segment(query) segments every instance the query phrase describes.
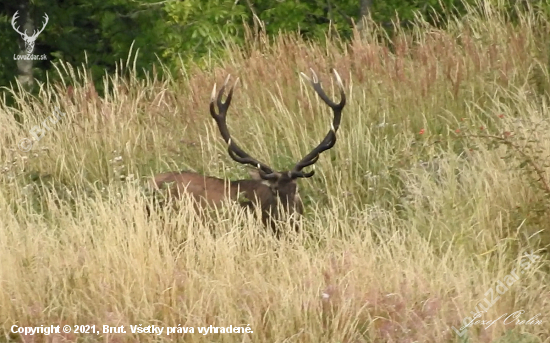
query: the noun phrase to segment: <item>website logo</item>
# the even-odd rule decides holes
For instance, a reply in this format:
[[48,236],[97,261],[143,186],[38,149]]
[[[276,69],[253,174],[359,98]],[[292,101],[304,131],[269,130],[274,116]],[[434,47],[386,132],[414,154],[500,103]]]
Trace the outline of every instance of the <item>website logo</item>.
[[44,12],[44,22],[42,28],[38,32],[34,30],[32,35],[27,35],[27,29],[23,32],[20,31],[19,26],[16,27],[16,22],[19,17],[18,12],[17,10],[12,19],[11,23],[13,28],[16,32],[20,34],[23,39],[25,44],[25,49],[28,55],[14,55],[14,60],[45,60],[47,55],[36,56],[38,55],[32,55],[35,46],[35,42],[38,36],[45,28],[47,24],[49,19],[48,15]]

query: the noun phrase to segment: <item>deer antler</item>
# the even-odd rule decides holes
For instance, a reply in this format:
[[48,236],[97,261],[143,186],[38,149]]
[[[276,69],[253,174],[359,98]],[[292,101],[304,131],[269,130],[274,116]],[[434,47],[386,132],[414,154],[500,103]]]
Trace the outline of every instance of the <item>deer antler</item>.
[[32,38],[36,38],[45,28],[49,20],[48,14],[44,13],[44,17],[45,21],[43,24],[42,28],[37,32],[35,33],[33,32]]
[[[234,86],[238,83],[239,79],[237,78],[234,85],[230,89],[225,102],[222,102],[222,97],[231,75],[228,75],[216,98],[216,84],[214,84],[211,97],[210,106],[210,111],[211,115],[215,120],[218,126],[220,133],[225,141],[228,145],[228,152],[231,158],[237,162],[254,166],[260,170],[260,175],[262,178],[267,180],[276,177],[274,172],[271,167],[253,158],[239,147],[236,144],[232,139],[226,123],[226,115],[232,99]],[[214,103],[216,99],[219,114],[216,113]]]
[[18,27],[14,26],[16,25],[16,21],[19,17],[18,15],[18,11],[16,11],[13,17],[11,22],[12,26],[13,27],[15,31],[21,35],[27,36],[25,30],[25,33],[19,31],[19,25]]
[[338,129],[340,124],[342,111],[346,103],[346,98],[343,84],[341,78],[335,69],[332,69],[341,94],[341,101],[337,104],[330,100],[322,88],[315,72],[310,68],[313,78],[313,80],[303,73],[300,74],[309,81],[321,99],[333,110],[334,118],[329,131],[325,137],[317,147],[316,147],[300,161],[295,166],[291,172],[292,176],[295,178],[299,177],[308,178],[314,175],[315,171],[313,169],[311,172],[307,173],[302,172],[302,169],[315,163],[316,163],[321,153],[333,147],[336,142],[336,132]]
[[42,27],[38,32],[34,31],[33,30],[33,35],[29,36],[26,34],[26,30],[22,33],[19,29],[19,25],[17,28],[16,26],[16,22],[19,17],[18,12],[19,11],[16,11],[13,17],[11,22],[12,26],[16,32],[23,36],[27,39],[31,39],[31,40],[37,37],[45,28],[49,20],[49,18],[47,14],[45,12],[44,16],[45,22],[44,22]]

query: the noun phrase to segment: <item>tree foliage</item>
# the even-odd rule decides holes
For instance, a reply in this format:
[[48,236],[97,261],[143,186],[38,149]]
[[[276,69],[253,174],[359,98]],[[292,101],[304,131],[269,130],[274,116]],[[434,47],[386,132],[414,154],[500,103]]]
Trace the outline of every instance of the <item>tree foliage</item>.
[[[350,37],[354,23],[359,23],[361,13],[368,12],[373,20],[387,27],[397,18],[402,21],[413,20],[418,13],[434,24],[452,13],[459,14],[464,10],[464,2],[473,0],[338,0],[183,0],[135,0],[131,1],[115,0],[34,0],[29,5],[29,16],[38,24],[45,12],[51,18],[46,29],[39,36],[36,43],[35,54],[47,54],[47,60],[34,62],[34,76],[39,81],[46,81],[46,73],[57,60],[64,60],[76,66],[86,62],[97,81],[107,72],[112,72],[117,62],[127,60],[131,45],[140,50],[136,66],[138,71],[150,70],[153,64],[160,61],[170,68],[177,69],[180,61],[187,62],[224,51],[224,42],[231,41],[241,45],[246,39],[245,26],[261,28],[270,36],[282,32],[295,32],[312,39],[324,39],[329,27],[341,37]],[[17,67],[14,58],[20,38],[11,26],[11,18],[22,1],[6,0],[0,8],[0,43],[3,48],[0,54],[0,85],[10,85],[17,73]],[[368,8],[360,8],[367,3]]]

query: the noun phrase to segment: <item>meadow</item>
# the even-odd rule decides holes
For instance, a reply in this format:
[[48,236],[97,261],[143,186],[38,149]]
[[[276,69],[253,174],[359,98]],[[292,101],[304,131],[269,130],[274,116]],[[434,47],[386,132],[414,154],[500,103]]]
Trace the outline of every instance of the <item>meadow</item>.
[[[550,342],[550,273],[547,247],[550,243],[550,108],[550,18],[536,10],[527,10],[511,19],[487,3],[439,30],[418,19],[411,31],[398,30],[390,37],[374,24],[347,43],[332,35],[323,43],[308,42],[287,33],[274,38],[253,34],[244,48],[228,44],[226,56],[181,69],[177,75],[137,77],[133,62],[140,57],[137,48],[117,68],[117,74],[104,76],[105,96],[97,95],[86,66],[57,65],[58,81],[41,85],[38,97],[16,87],[3,89],[16,100],[9,108],[5,96],[0,103],[0,342],[179,342]],[[232,180],[248,177],[247,168],[231,160],[208,109],[212,87],[229,75],[240,77],[227,118],[233,136],[247,152],[279,170],[290,168],[325,136],[333,114],[298,73],[311,69],[315,70],[329,96],[340,97],[329,70],[334,67],[343,78],[347,99],[335,147],[321,155],[313,178],[298,181],[305,209],[300,232],[277,239],[251,214],[232,204],[198,217],[187,199],[176,208],[165,207],[147,217],[144,207],[153,202],[144,185],[153,174],[175,170],[189,170]],[[71,332],[46,335],[12,334],[12,326],[71,325]],[[130,324],[146,326],[194,328],[194,332],[169,334],[131,333]],[[74,334],[74,325],[124,326],[126,333]],[[198,333],[198,327],[248,326],[252,333]],[[484,323],[472,322],[479,311]]]

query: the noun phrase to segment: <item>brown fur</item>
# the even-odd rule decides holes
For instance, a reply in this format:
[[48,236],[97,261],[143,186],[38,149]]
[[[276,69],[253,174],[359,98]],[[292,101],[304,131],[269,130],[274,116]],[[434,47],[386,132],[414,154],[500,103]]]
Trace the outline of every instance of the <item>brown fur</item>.
[[[297,192],[297,186],[296,179],[292,179],[288,172],[278,173],[278,178],[272,181],[262,179],[258,170],[250,170],[251,179],[229,181],[192,172],[167,172],[156,175],[150,184],[155,189],[168,189],[173,198],[180,199],[184,193],[190,194],[195,200],[195,208],[208,206],[219,207],[226,198],[239,203],[240,205],[251,209],[259,207],[262,211],[262,222],[266,225],[270,225],[277,234],[279,234],[275,227],[275,220],[280,219],[278,205],[282,205],[281,209],[288,214],[294,212],[303,215],[303,204]],[[296,230],[298,228],[297,223],[293,222]]]

